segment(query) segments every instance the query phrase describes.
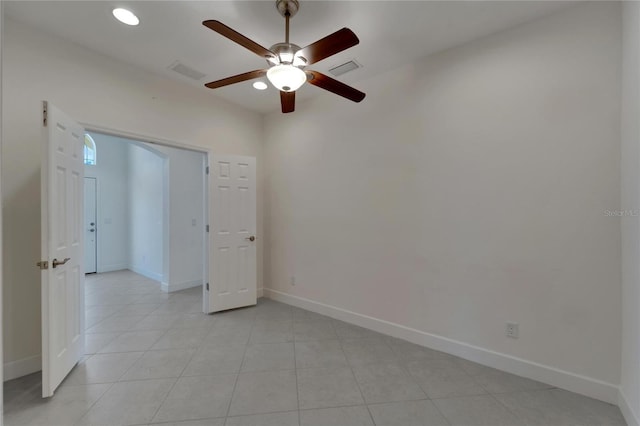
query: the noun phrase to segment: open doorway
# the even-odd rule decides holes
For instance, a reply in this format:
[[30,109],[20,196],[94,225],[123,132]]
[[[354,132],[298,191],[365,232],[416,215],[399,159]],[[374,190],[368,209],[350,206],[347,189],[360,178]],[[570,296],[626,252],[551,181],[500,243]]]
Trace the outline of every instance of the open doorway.
[[[206,229],[205,218],[206,194],[205,175],[207,159],[205,153],[191,150],[154,144],[95,132],[87,132],[85,146],[85,267],[86,278],[85,301],[87,339],[86,352],[91,354],[101,350],[122,330],[123,311],[134,316],[152,313],[167,301],[182,301],[166,307],[165,312],[174,309],[183,313],[202,312],[202,288],[205,283],[206,258],[205,241]],[[153,329],[152,324],[142,325],[138,327]],[[159,323],[163,318],[155,318]]]
[[84,177],[84,216],[85,238],[84,256],[85,274],[93,274],[97,272],[97,240],[96,236],[97,210],[97,179],[94,177]]
[[[162,232],[162,278],[167,277],[167,288],[163,290],[161,282],[132,271],[121,269],[94,275],[96,281],[85,286],[83,257],[84,253],[84,168],[82,154],[84,129],[70,117],[50,104],[44,103],[46,122],[50,124],[43,144],[42,173],[42,258],[40,262],[42,278],[42,355],[34,362],[4,377],[13,379],[6,394],[17,396],[14,416],[33,415],[33,410],[26,409],[38,400],[37,388],[41,387],[43,397],[51,397],[59,386],[75,386],[80,384],[111,383],[123,379],[134,366],[120,358],[134,358],[144,352],[186,350],[202,345],[214,318],[201,312],[211,313],[256,304],[255,248],[256,200],[255,157],[210,154],[209,150],[158,140],[146,147],[146,152],[168,147],[180,148],[199,153],[203,159],[200,175],[203,182],[203,217],[213,226],[205,239],[203,266],[206,285],[185,289],[171,288],[173,276],[165,272],[164,265],[170,264],[172,244],[164,244],[164,236],[173,237],[168,233]],[[49,229],[64,230],[75,251],[68,258],[59,250],[68,249],[47,233]],[[91,315],[94,325],[84,323],[85,287],[94,300],[86,305],[96,307]],[[93,341],[93,356],[81,357],[85,334]],[[52,352],[50,348],[70,347],[75,344],[73,354],[60,362],[58,354],[71,351]],[[67,163],[73,163],[73,173],[65,174],[63,179],[57,174]],[[163,208],[172,198],[162,194],[162,210],[172,216],[169,208]],[[79,278],[64,287],[58,282],[66,276]],[[100,176],[94,176],[96,183],[96,205],[100,196]],[[93,147],[94,161],[99,164],[101,156],[99,147]],[[101,227],[100,211],[96,207],[95,231]],[[160,156],[163,169],[169,167],[168,154]],[[60,206],[73,207],[71,214],[66,214]],[[162,228],[171,224],[163,215]],[[99,251],[100,235],[96,235],[96,251]],[[96,253],[96,273],[99,267],[100,256]],[[128,197],[121,198],[119,205],[127,204]],[[37,374],[38,364],[42,366],[42,375]],[[138,145],[142,142],[131,139],[131,144]],[[206,160],[211,161],[211,174]],[[151,214],[143,215],[148,222]],[[146,194],[150,188],[142,185]],[[51,181],[65,184],[50,185]]]

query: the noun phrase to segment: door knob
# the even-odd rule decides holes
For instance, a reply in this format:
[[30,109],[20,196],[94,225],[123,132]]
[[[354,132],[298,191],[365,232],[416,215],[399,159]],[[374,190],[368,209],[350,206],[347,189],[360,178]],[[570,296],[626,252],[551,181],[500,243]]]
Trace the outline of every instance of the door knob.
[[52,263],[53,268],[56,268],[57,266],[66,264],[71,258],[66,258],[62,261],[59,261],[56,259],[53,260]]
[[94,226],[95,224],[96,223],[92,222],[91,221],[90,226]]
[[250,241],[252,242],[255,241],[255,236],[251,236],[244,239]]
[[95,232],[95,229],[90,229],[89,232]]

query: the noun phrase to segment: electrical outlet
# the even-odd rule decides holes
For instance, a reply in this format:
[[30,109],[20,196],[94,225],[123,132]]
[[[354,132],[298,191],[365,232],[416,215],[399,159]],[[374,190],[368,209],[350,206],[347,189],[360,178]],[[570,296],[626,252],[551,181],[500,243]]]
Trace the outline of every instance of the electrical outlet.
[[506,322],[506,330],[505,332],[506,336],[512,338],[517,339],[519,336],[519,324],[510,322]]
[[296,281],[295,276],[291,276],[290,280],[290,284],[291,286],[295,286],[296,285]]

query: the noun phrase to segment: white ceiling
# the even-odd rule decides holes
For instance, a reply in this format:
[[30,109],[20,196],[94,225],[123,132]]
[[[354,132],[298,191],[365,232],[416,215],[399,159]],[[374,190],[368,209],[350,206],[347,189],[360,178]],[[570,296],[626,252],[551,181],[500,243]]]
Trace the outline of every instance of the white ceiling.
[[[268,90],[257,91],[247,82],[213,90],[203,87],[204,83],[251,70],[266,68],[266,62],[249,51],[201,25],[202,20],[217,19],[267,48],[284,39],[284,20],[275,9],[275,1],[141,1],[123,0],[101,1],[4,1],[6,16],[64,38],[111,57],[166,77],[199,87],[203,90],[258,112],[270,112],[281,108],[277,90],[270,86]],[[428,55],[491,33],[523,23],[567,7],[576,2],[544,1],[301,1],[300,10],[291,22],[291,42],[303,47],[343,27],[351,28],[360,38],[360,45],[308,67],[322,72],[351,59],[355,59],[364,66],[337,79],[358,88],[358,82]],[[142,22],[136,27],[125,26],[112,18],[111,10],[115,7],[125,7],[135,12]],[[176,60],[208,75],[199,81],[195,81],[167,69]],[[316,96],[333,96],[336,102],[351,102],[312,86],[306,84],[297,92],[297,101]]]

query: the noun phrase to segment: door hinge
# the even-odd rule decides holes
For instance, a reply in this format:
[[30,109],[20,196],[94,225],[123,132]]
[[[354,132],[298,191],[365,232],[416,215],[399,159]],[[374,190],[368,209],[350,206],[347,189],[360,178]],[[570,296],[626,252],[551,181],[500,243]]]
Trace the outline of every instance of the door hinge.
[[46,101],[44,101],[43,104],[43,126],[45,127],[47,126],[48,116],[47,106],[48,106]]
[[210,171],[210,170],[209,166],[206,166],[206,174],[209,175]]
[[47,261],[40,261],[35,264],[41,269],[39,270],[44,270],[48,269],[49,262]]
[[211,231],[210,230],[209,225],[206,225],[206,231],[207,233]]
[[206,283],[206,290],[209,291],[209,283]]

